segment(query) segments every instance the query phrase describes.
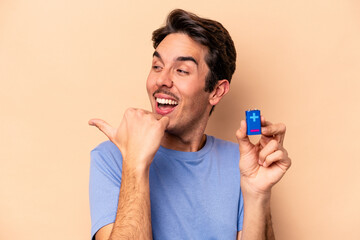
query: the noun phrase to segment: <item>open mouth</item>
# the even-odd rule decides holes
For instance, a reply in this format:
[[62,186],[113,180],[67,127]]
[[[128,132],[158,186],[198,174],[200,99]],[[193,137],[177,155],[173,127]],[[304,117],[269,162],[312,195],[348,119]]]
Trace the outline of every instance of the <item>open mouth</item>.
[[178,103],[176,100],[165,98],[156,97],[155,99],[156,101],[156,112],[159,114],[164,115],[168,114],[174,110],[178,104]]

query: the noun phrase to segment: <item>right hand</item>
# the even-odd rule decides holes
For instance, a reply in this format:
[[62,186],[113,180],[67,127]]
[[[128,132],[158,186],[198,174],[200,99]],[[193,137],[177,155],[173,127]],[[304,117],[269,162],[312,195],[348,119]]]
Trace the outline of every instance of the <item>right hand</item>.
[[122,154],[124,161],[126,161],[127,166],[133,169],[148,169],[156,153],[159,148],[166,129],[169,123],[169,118],[140,109],[129,108],[126,111],[119,127],[118,128],[114,128],[102,119],[93,119],[89,120],[89,125],[98,127],[97,128],[101,131],[118,147]]
[[270,196],[271,189],[284,175],[291,165],[291,159],[289,158],[287,150],[283,146],[284,139],[285,137],[286,127],[283,123],[273,124],[265,120],[264,116],[261,116],[262,135],[258,143],[256,144],[251,143],[249,138],[247,135],[247,125],[245,120],[242,120],[240,126],[236,134],[239,143],[240,159],[239,165],[240,169],[242,189],[242,193],[246,192],[255,193],[258,198],[259,194]]

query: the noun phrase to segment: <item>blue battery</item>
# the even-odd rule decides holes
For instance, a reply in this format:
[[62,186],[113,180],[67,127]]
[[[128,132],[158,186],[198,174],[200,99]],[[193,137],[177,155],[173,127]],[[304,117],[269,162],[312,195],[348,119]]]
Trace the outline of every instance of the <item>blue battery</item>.
[[261,119],[260,110],[250,110],[246,111],[247,132],[247,135],[257,135],[261,134]]

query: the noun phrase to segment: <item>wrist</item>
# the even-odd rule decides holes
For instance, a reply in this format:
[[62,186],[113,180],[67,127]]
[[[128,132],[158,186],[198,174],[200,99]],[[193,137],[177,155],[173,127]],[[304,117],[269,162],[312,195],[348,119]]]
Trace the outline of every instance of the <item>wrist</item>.
[[140,170],[149,170],[149,169],[154,157],[155,157],[155,153],[151,154],[147,154],[137,151],[138,152],[130,151],[129,151],[125,153],[127,154],[123,154],[123,164],[126,163],[128,167],[133,169]]
[[130,159],[126,158],[128,159],[123,159],[122,172],[122,176],[126,175],[127,176],[131,176],[132,178],[139,179],[148,179],[149,177],[150,165],[151,163],[146,162],[148,161],[133,161],[133,159]]
[[244,180],[242,180],[241,183],[241,190],[243,195],[244,201],[247,200],[248,200],[251,202],[255,202],[264,204],[268,204],[270,203],[271,193],[271,189],[261,189],[253,187],[254,186],[250,183]]
[[251,209],[251,211],[255,211],[257,209],[258,211],[262,211],[266,212],[270,211],[270,206],[271,206],[270,202],[271,198],[270,195],[247,195],[243,194],[244,206],[246,210]]

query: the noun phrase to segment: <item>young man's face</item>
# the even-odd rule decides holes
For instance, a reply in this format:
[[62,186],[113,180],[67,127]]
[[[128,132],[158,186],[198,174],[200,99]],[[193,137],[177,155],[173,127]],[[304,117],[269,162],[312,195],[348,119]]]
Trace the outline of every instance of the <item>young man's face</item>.
[[169,132],[180,133],[183,131],[190,130],[200,126],[199,124],[206,124],[211,106],[209,102],[210,93],[204,91],[205,83],[205,79],[209,71],[205,61],[205,57],[208,51],[206,47],[194,41],[186,35],[181,33],[174,33],[165,37],[155,50],[152,63],[152,67],[147,80],[147,90],[150,100],[153,112],[170,118],[170,123],[167,129]]

